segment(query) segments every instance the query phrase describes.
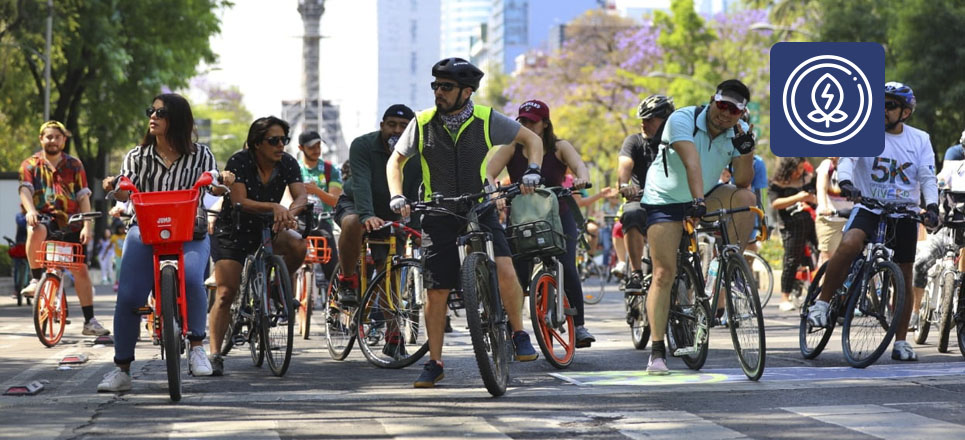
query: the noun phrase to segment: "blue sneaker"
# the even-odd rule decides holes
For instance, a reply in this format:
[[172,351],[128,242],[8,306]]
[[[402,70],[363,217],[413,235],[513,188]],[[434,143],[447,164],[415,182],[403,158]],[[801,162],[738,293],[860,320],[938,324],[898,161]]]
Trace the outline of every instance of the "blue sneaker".
[[529,361],[533,361],[537,359],[538,355],[531,343],[529,335],[524,331],[516,331],[513,335],[513,340],[515,348],[515,356],[516,360],[525,362]]
[[433,388],[437,382],[441,381],[444,377],[443,367],[438,361],[430,360],[424,364],[424,368],[418,379],[414,383],[414,388]]

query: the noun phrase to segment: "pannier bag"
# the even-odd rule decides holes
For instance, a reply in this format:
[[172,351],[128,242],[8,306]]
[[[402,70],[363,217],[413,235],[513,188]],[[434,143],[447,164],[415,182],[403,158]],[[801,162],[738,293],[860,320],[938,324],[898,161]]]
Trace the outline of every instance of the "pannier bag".
[[549,190],[543,189],[538,189],[527,195],[517,195],[512,202],[507,235],[510,247],[514,257],[555,256],[565,254],[566,250],[565,238],[559,214],[559,207],[556,194]]

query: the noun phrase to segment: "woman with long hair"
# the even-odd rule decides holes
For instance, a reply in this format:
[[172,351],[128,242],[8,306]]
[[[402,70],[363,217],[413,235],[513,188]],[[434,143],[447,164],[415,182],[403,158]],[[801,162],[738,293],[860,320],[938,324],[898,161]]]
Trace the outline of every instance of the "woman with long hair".
[[778,305],[781,311],[791,311],[796,307],[791,300],[790,293],[794,287],[797,268],[805,264],[805,248],[808,241],[816,242],[814,221],[806,205],[812,205],[817,202],[813,189],[813,173],[807,172],[807,163],[803,157],[783,157],[780,161],[768,191],[772,200],[771,207],[778,212],[784,226],[781,231],[784,248],[783,269],[781,277],[782,302]]

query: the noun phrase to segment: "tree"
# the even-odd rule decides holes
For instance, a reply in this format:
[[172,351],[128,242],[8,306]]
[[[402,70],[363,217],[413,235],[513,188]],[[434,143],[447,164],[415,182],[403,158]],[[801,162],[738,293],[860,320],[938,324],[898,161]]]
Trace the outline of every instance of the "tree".
[[218,84],[210,84],[203,78],[196,78],[191,85],[202,92],[204,96],[192,103],[192,110],[196,120],[206,119],[211,122],[210,147],[217,160],[223,165],[232,154],[243,147],[253,116],[242,103],[242,94],[237,86],[226,87]]
[[[142,110],[151,104],[151,98],[165,89],[183,87],[195,73],[199,61],[214,62],[216,58],[209,45],[209,38],[221,29],[216,9],[230,6],[230,2],[222,0],[152,0],[130,1],[104,0],[59,0],[55,3],[51,67],[52,75],[51,118],[64,122],[73,134],[71,152],[83,161],[92,182],[106,174],[103,167],[110,152],[128,148],[142,136],[146,125]],[[7,59],[0,80],[0,120],[5,126],[0,131],[8,130],[15,134],[13,145],[8,138],[0,137],[0,151],[17,151],[20,159],[36,149],[36,135],[25,145],[18,135],[26,127],[39,127],[43,106],[43,60],[38,53],[24,49]],[[0,44],[24,48],[43,48],[47,3],[39,0],[20,0],[14,5],[5,2],[0,8],[12,13],[0,17]],[[3,164],[8,169],[16,165],[8,161]]]

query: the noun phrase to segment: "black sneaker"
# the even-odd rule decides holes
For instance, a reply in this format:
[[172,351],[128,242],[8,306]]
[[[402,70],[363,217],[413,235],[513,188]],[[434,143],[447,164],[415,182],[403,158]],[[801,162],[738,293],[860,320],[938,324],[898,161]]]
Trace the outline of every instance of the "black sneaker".
[[630,276],[626,283],[624,290],[625,293],[631,295],[639,295],[643,294],[643,277],[642,273],[638,271],[634,271]]
[[430,360],[424,364],[424,368],[418,379],[414,383],[414,388],[433,388],[437,382],[441,381],[444,377],[444,373],[442,365],[436,361]]
[[358,307],[359,299],[356,290],[349,287],[341,287],[338,292],[338,300],[341,305],[345,307]]
[[210,361],[212,372],[211,376],[219,376],[219,377],[224,375],[224,358],[220,354],[216,354],[210,357]]
[[446,320],[446,324],[444,332],[447,333],[451,333],[453,332],[453,328],[451,324],[451,316],[447,315]]
[[403,358],[407,355],[404,342],[399,333],[396,333],[389,336],[385,345],[384,346],[382,351],[384,355],[390,356],[394,359],[398,360]]

